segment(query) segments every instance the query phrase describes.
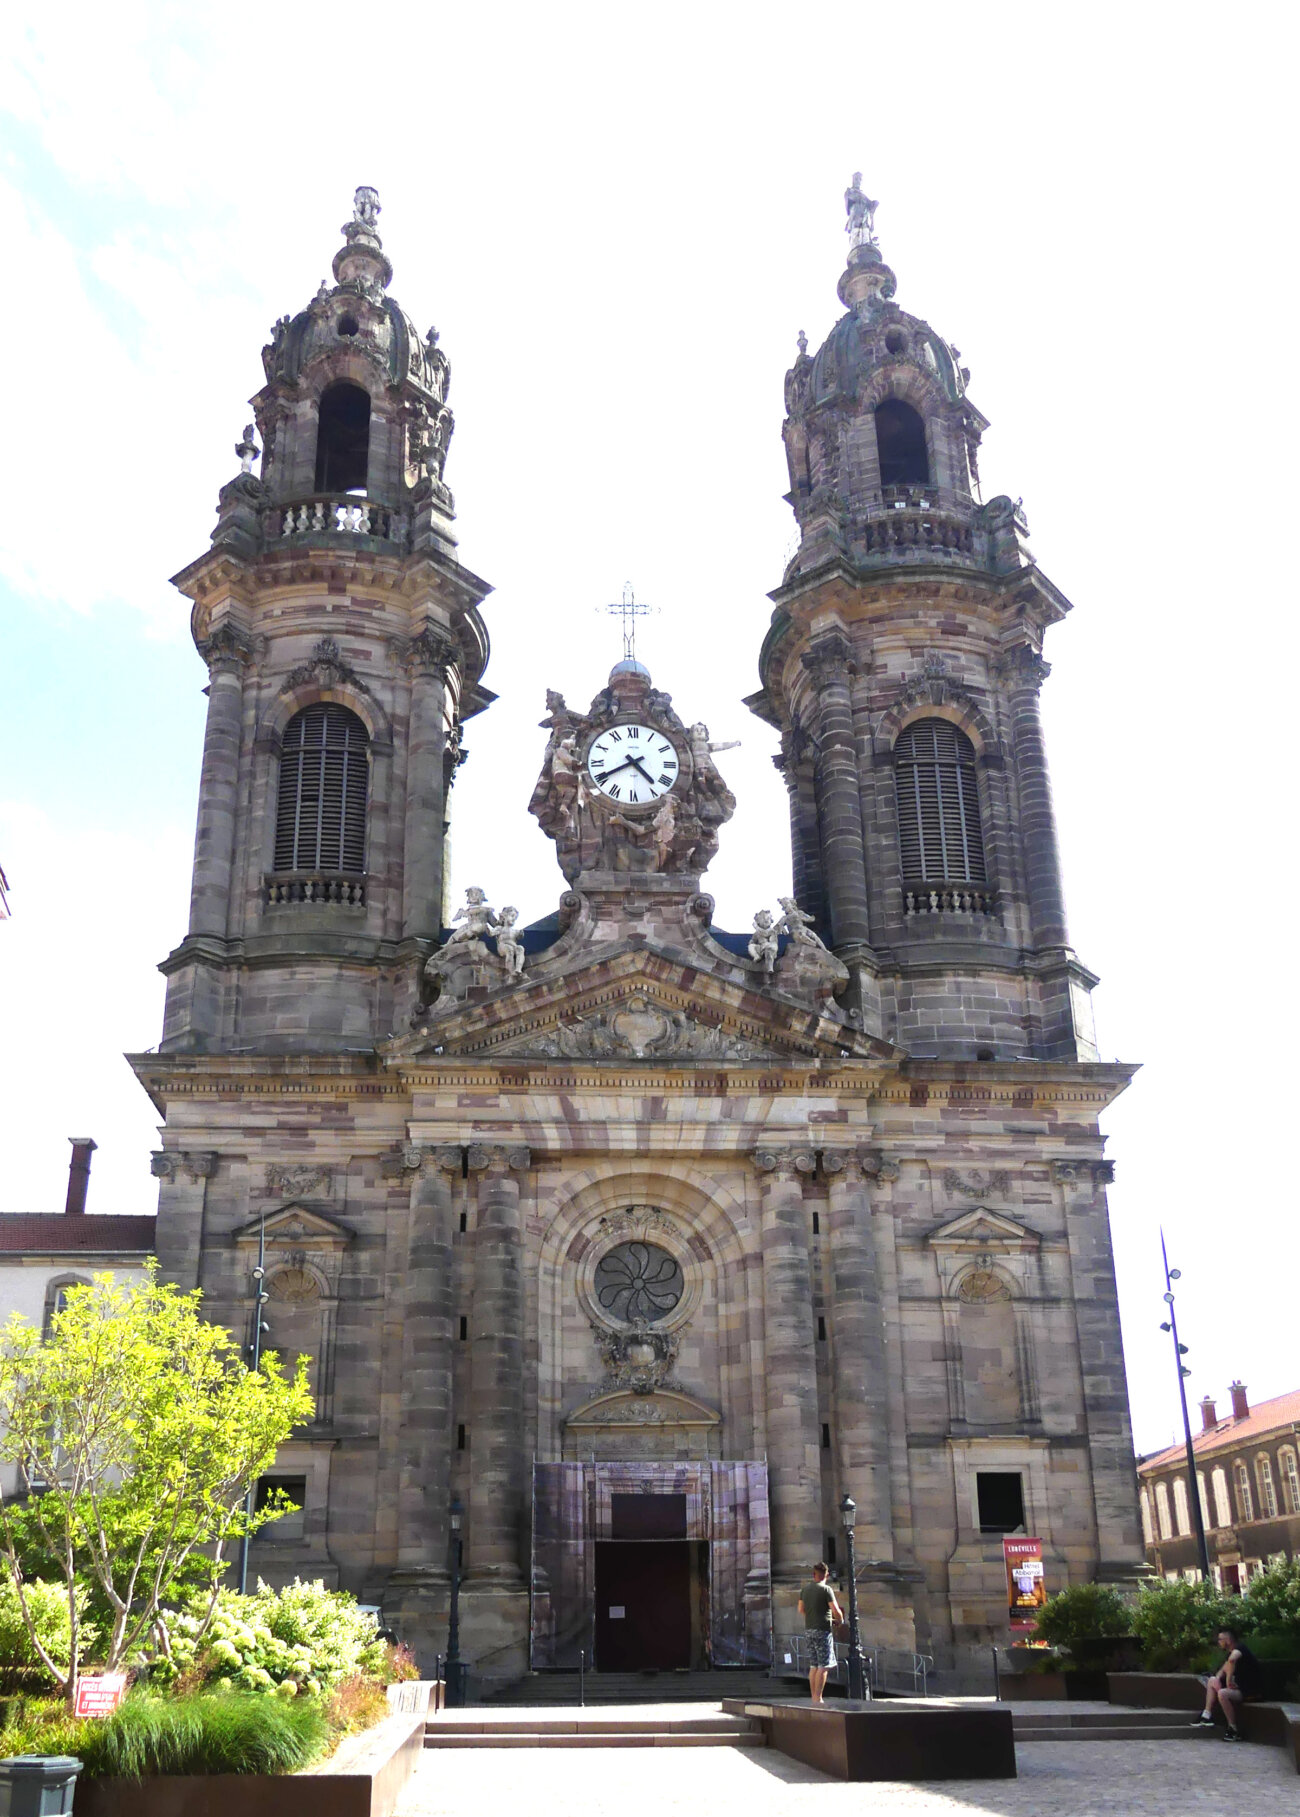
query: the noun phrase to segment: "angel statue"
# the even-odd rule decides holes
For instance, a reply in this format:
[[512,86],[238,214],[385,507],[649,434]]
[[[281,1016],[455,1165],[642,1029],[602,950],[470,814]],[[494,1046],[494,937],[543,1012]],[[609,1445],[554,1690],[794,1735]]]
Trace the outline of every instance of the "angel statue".
[[753,921],[753,932],[748,944],[750,959],[761,965],[764,973],[770,975],[774,969],[779,949],[779,929],[771,912],[764,908],[755,914]]
[[505,963],[511,975],[516,978],[521,975],[525,965],[525,950],[516,930],[519,914],[517,907],[507,906],[502,909],[496,924],[496,941],[498,954]]
[[446,942],[447,947],[477,941],[481,942],[501,924],[494,910],[487,904],[485,891],[477,886],[468,886],[466,890],[466,902],[455,913],[452,923],[463,921],[464,926],[454,927]]
[[813,929],[813,917],[801,909],[793,897],[778,899],[783,913],[776,931],[788,934],[794,943],[826,951],[825,944]]

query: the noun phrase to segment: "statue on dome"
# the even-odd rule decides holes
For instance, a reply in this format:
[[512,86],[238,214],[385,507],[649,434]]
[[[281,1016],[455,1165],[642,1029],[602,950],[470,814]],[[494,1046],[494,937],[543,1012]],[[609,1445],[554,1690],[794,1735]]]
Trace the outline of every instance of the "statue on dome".
[[862,247],[878,248],[874,232],[874,216],[878,202],[866,196],[861,187],[862,175],[858,172],[853,174],[852,181],[844,196],[847,216],[846,228],[850,241],[850,254]]
[[377,230],[378,217],[381,211],[378,193],[373,187],[362,185],[355,190],[353,221],[373,232]]

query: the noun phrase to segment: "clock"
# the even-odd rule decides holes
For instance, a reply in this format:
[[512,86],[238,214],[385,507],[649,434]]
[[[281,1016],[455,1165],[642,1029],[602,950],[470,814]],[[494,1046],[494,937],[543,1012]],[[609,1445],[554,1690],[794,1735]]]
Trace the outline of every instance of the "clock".
[[607,799],[625,805],[642,805],[658,800],[672,788],[678,777],[679,759],[673,743],[666,735],[643,724],[633,722],[614,725],[596,736],[587,751],[586,768],[591,781]]

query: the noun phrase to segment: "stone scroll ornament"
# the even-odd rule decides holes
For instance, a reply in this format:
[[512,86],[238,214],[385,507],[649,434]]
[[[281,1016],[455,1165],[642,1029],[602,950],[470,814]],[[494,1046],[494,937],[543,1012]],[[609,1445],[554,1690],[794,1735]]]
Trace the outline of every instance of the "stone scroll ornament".
[[[720,828],[734,813],[736,802],[714,762],[714,754],[732,744],[710,741],[708,727],[700,721],[688,728],[673,710],[670,695],[653,687],[648,673],[637,664],[634,671],[619,665],[585,714],[569,709],[562,694],[548,689],[543,727],[549,734],[540,774],[528,808],[554,843],[561,870],[571,885],[585,872],[699,876],[716,853]],[[630,728],[665,754],[664,770],[645,777],[650,799],[616,797],[592,776],[591,747],[603,736],[611,740]]]

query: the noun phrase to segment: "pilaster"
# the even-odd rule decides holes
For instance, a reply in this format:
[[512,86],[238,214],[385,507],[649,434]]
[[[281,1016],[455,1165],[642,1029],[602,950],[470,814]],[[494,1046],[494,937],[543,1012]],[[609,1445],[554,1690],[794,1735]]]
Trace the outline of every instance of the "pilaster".
[[473,1269],[474,1294],[470,1319],[470,1400],[467,1425],[470,1482],[467,1575],[516,1589],[523,1581],[525,1482],[523,1376],[524,1303],[519,1172],[528,1170],[532,1160],[526,1148],[474,1145],[467,1152],[468,1171],[478,1176]]
[[200,1259],[204,1241],[204,1219],[208,1182],[217,1172],[218,1154],[212,1151],[163,1150],[151,1155],[151,1174],[161,1181],[156,1228],[155,1246],[161,1278],[187,1291],[199,1284]]
[[891,1561],[893,1556],[888,1427],[888,1385],[878,1273],[872,1229],[871,1187],[881,1165],[873,1158],[824,1149],[821,1162],[828,1179],[828,1215],[831,1255],[831,1298],[837,1462],[841,1486],[857,1502],[858,1547],[864,1560]]

